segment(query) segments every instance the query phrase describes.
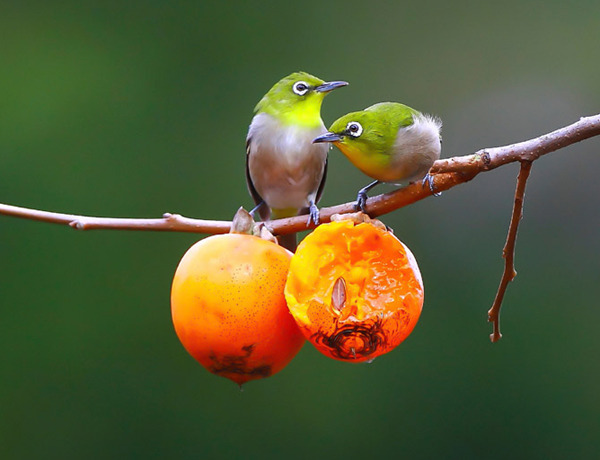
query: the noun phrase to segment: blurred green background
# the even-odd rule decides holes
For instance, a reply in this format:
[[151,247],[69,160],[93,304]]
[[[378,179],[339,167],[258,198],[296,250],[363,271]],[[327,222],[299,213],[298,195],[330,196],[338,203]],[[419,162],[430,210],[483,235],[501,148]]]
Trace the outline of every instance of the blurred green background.
[[[233,382],[211,375],[186,354],[172,329],[169,301],[170,281],[180,257],[199,236],[190,234],[103,231],[75,232],[66,227],[0,216],[0,457],[4,459],[57,458],[381,458],[598,458],[600,422],[598,338],[600,282],[600,139],[595,138],[547,156],[534,164],[517,249],[517,278],[509,288],[502,313],[503,340],[491,345],[486,317],[502,272],[501,252],[509,220],[518,165],[510,165],[477,177],[474,181],[390,214],[383,219],[417,255],[427,288],[422,318],[408,341],[368,366],[333,362],[306,345],[288,367],[272,378],[247,384],[242,394]],[[385,100],[398,100],[444,119],[443,157],[532,138],[600,111],[600,2],[574,1],[481,2],[403,1],[272,2],[44,1],[3,2],[0,7],[0,202],[61,212],[120,217],[157,217],[168,211],[201,218],[229,219],[240,205],[251,206],[244,179],[244,143],[254,104],[280,78],[296,69],[352,83],[327,98],[322,112],[326,125],[342,114]],[[333,149],[322,206],[349,201],[367,180]]]

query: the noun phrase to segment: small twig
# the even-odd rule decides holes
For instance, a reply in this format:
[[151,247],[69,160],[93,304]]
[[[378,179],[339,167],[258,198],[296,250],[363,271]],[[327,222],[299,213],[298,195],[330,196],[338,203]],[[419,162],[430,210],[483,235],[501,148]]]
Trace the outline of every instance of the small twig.
[[503,336],[500,332],[500,311],[505,292],[509,283],[515,278],[517,273],[514,266],[514,259],[516,242],[519,224],[523,216],[523,205],[526,186],[532,165],[532,161],[522,161],[517,181],[513,209],[506,241],[503,251],[503,256],[505,263],[503,274],[492,306],[488,312],[488,321],[493,323],[493,332],[490,336],[491,342],[496,342]]

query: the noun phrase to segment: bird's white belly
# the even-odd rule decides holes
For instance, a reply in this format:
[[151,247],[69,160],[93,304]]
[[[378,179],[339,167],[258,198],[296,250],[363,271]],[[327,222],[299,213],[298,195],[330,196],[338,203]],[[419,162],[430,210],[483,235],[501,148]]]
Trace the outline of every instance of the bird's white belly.
[[[249,130],[250,143],[248,163],[249,173],[255,188],[269,207],[276,209],[294,208],[298,209],[307,207],[310,201],[314,201],[323,176],[328,147],[322,144],[313,144],[312,139],[325,132],[324,126],[313,129],[298,127],[283,126],[266,114],[261,114],[256,116]],[[259,119],[263,116],[269,119]]]

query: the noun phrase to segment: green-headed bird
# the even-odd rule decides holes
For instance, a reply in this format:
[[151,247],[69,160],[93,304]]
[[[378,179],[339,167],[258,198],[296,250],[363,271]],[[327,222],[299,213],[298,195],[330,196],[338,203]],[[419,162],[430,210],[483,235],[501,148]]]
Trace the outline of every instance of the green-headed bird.
[[371,106],[361,111],[349,113],[336,120],[325,134],[314,138],[313,143],[330,142],[337,146],[342,153],[361,171],[376,180],[359,190],[357,198],[357,208],[364,211],[368,191],[379,183],[383,182],[396,184],[423,179],[424,185],[427,181],[433,193],[433,185],[428,172],[435,161],[440,158],[441,146],[441,122],[438,118],[423,114],[403,104],[391,102],[383,102]]
[[[317,224],[319,220],[318,201],[322,192],[326,176],[328,145],[313,144],[313,139],[326,132],[320,113],[321,105],[326,94],[335,88],[346,86],[348,82],[340,81],[326,82],[305,72],[296,72],[285,77],[275,84],[258,103],[255,108],[255,115],[249,127],[246,144],[246,174],[248,187],[262,219],[289,217],[309,213],[309,225],[311,220]],[[280,243],[294,251],[296,238],[293,234],[280,238]]]

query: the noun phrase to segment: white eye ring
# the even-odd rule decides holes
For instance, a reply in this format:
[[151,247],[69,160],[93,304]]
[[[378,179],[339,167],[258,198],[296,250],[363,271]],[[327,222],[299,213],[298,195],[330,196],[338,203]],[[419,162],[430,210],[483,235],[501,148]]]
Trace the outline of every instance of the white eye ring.
[[346,127],[346,131],[350,136],[355,137],[359,137],[363,132],[363,128],[360,123],[356,122],[357,121],[353,121],[348,123]]
[[294,83],[293,88],[294,93],[300,96],[301,96],[305,95],[308,91],[309,90],[309,86],[306,82],[302,81],[296,81],[298,82]]

